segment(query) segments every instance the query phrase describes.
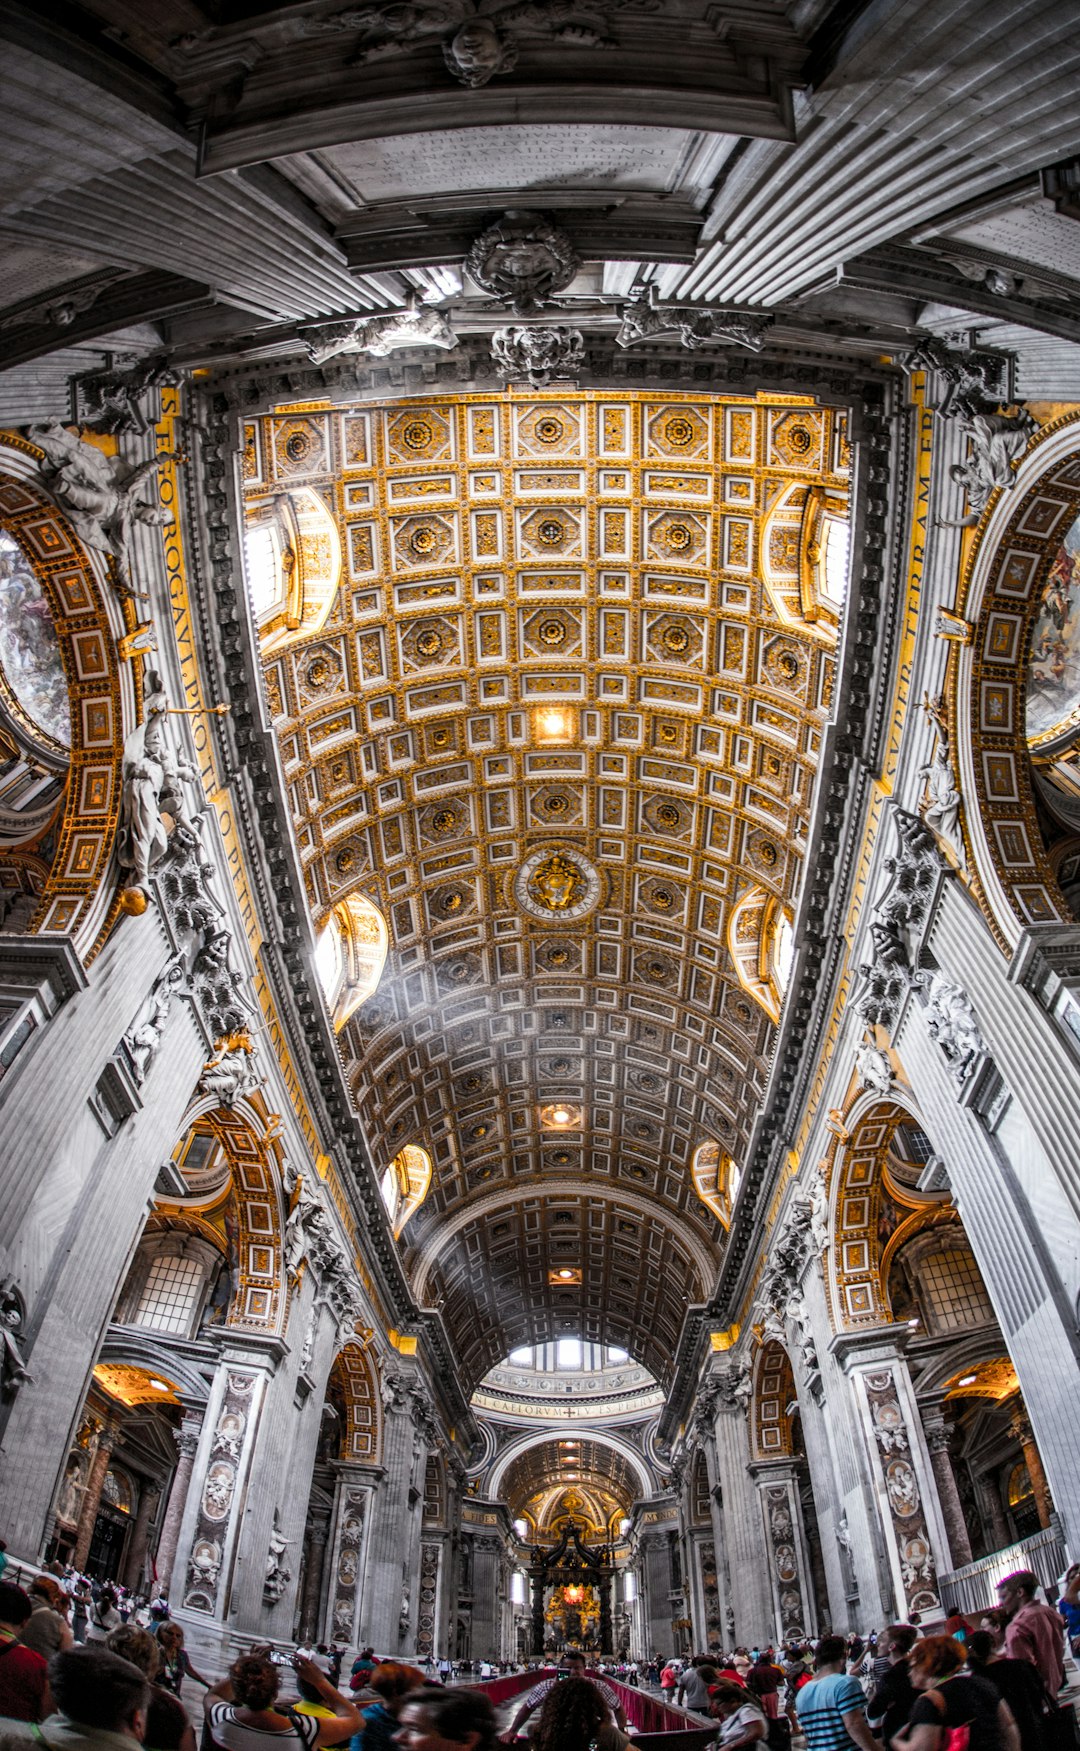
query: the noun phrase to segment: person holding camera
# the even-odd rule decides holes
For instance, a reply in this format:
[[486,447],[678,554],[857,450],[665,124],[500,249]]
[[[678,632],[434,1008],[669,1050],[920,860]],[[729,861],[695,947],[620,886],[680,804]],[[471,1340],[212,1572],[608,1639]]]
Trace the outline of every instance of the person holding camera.
[[338,1745],[360,1730],[360,1716],[353,1703],[342,1697],[316,1665],[298,1655],[286,1662],[332,1711],[322,1718],[276,1707],[282,1668],[271,1657],[269,1648],[255,1651],[234,1661],[226,1678],[210,1688],[204,1698],[204,1710],[210,1734],[222,1751],[285,1751],[314,1751],[315,1747]]

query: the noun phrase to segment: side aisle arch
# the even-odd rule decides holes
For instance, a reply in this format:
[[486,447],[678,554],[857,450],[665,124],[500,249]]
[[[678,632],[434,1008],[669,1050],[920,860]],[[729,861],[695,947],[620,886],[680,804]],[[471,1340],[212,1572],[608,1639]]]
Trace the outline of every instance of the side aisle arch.
[[[229,1163],[228,1220],[236,1273],[226,1326],[249,1330],[279,1332],[284,1323],[288,1291],[283,1264],[283,1231],[280,1146],[268,1131],[267,1120],[250,1102],[240,1101],[231,1110],[204,1101],[189,1112],[184,1133],[185,1141],[192,1132],[212,1135],[222,1146]],[[160,1207],[170,1207],[165,1199]]]
[[769,1339],[760,1348],[755,1362],[751,1421],[753,1456],[757,1461],[792,1457],[794,1453],[791,1407],[796,1399],[796,1389],[792,1365],[785,1346],[777,1339]]
[[117,646],[125,631],[120,603],[112,599],[62,512],[39,489],[33,477],[43,452],[18,434],[0,431],[0,525],[22,549],[40,582],[58,642],[71,705],[71,754],[68,780],[57,826],[55,852],[29,929],[36,934],[71,936],[82,959],[91,959],[117,896],[108,877],[119,815],[126,715],[133,725],[136,710],[135,679],[123,668]]
[[330,1378],[344,1414],[340,1456],[342,1460],[371,1464],[379,1464],[382,1447],[382,1418],[380,1397],[370,1358],[365,1347],[356,1341],[345,1344],[335,1360]]
[[1062,544],[1080,514],[1080,419],[1073,413],[1045,427],[1021,464],[1013,490],[998,493],[975,538],[958,596],[957,609],[971,628],[970,643],[960,647],[952,678],[950,702],[965,810],[965,836],[981,905],[1002,947],[1011,951],[1025,926],[1074,922],[1043,843],[1038,822],[1026,722],[1028,680],[1033,636]]

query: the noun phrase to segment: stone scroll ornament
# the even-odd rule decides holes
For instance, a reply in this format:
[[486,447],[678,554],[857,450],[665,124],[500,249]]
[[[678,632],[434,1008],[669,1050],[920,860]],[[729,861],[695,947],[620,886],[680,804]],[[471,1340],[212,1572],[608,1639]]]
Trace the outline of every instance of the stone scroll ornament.
[[439,41],[447,70],[459,83],[471,89],[482,88],[494,77],[513,71],[521,49],[531,41],[553,41],[577,49],[604,49],[616,46],[609,32],[610,15],[621,13],[656,13],[663,0],[597,0],[596,5],[569,0],[412,0],[404,4],[352,6],[320,18],[299,20],[296,33],[308,36],[333,32],[355,32],[361,40],[351,59],[353,66],[402,55]]
[[403,309],[305,328],[301,332],[313,364],[320,365],[339,355],[363,353],[373,357],[386,357],[396,350],[407,348],[433,348],[452,351],[459,343],[445,314],[422,302],[419,293],[411,293]]
[[525,377],[534,389],[544,388],[552,379],[574,378],[584,363],[584,343],[581,331],[560,325],[546,327],[513,326],[496,330],[492,336],[492,353],[499,375],[505,379]]
[[251,1412],[251,1404],[256,1376],[230,1372],[214,1432],[186,1578],[184,1605],[189,1609],[212,1614],[217,1606],[222,1564],[234,1505],[242,1450]]
[[912,1611],[925,1614],[939,1609],[935,1562],[911,1450],[908,1431],[891,1369],[864,1374],[863,1379],[879,1465],[882,1473],[904,1590],[905,1617],[910,1618]]
[[540,212],[509,209],[500,220],[486,229],[473,243],[465,258],[466,269],[477,285],[522,316],[534,315],[554,302],[556,294],[568,287],[583,265],[568,236]]
[[331,1610],[331,1627],[333,1639],[340,1644],[349,1645],[354,1641],[354,1622],[360,1573],[360,1554],[365,1514],[365,1492],[359,1489],[346,1489],[344,1499],[333,1584],[333,1598]]
[[657,302],[655,285],[650,284],[642,293],[621,306],[621,325],[616,337],[616,344],[625,349],[645,340],[668,334],[678,334],[682,346],[691,351],[712,343],[739,345],[757,353],[763,347],[765,334],[775,320],[771,313],[756,313],[719,309],[665,306]]

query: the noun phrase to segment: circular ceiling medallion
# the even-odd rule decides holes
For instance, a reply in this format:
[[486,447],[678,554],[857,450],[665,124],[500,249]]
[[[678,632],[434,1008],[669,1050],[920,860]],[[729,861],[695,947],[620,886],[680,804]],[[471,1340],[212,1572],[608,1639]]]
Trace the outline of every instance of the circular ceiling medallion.
[[402,431],[402,438],[405,445],[410,451],[421,451],[427,448],[432,443],[434,436],[433,428],[426,422],[418,419],[407,422]]
[[684,448],[692,443],[696,435],[695,427],[692,421],[684,416],[672,416],[667,420],[664,430],[664,434],[669,444],[676,448]]
[[563,422],[555,416],[549,414],[538,421],[535,428],[537,437],[546,444],[555,444],[563,437],[565,428]]
[[525,913],[539,921],[561,923],[587,916],[599,902],[601,894],[601,877],[594,865],[576,848],[546,846],[532,853],[523,863],[515,876],[513,889],[516,902]]

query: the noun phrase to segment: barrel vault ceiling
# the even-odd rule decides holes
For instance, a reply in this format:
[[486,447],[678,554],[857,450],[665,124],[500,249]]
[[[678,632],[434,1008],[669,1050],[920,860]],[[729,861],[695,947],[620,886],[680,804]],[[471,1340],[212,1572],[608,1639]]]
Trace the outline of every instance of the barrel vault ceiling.
[[664,1381],[688,1305],[704,1302],[713,1287],[726,1229],[694,1193],[691,1156],[706,1141],[739,1161],[764,1087],[774,1025],[740,979],[728,944],[734,907],[739,959],[770,909],[794,910],[834,665],[835,633],[799,612],[801,534],[814,493],[845,500],[849,463],[842,415],[798,396],[730,398],[516,390],[376,406],[280,408],[246,426],[247,515],[312,491],[334,512],[343,577],[325,624],[264,650],[264,679],[316,931],[339,899],[361,892],[383,910],[392,946],[380,986],[338,1035],[357,1111],[379,1173],[405,1144],[422,1145],[434,1160],[433,1188],[399,1240],[418,1300],[444,1313],[469,1390],[514,1347],[564,1333],[625,1347]]

